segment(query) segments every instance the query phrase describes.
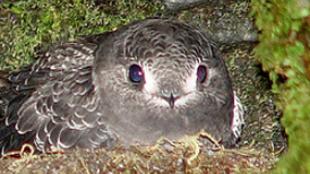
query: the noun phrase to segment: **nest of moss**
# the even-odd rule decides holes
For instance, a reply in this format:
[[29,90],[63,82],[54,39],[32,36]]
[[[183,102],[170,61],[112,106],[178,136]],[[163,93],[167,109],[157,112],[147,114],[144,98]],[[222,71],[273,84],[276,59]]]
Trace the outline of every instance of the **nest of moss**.
[[[200,135],[191,137],[186,137],[177,142],[171,142],[165,139],[159,140],[157,144],[153,146],[132,146],[128,148],[118,147],[111,150],[100,149],[96,150],[83,150],[79,149],[60,153],[35,155],[31,153],[16,152],[14,155],[20,155],[17,159],[12,157],[13,153],[9,156],[3,157],[4,159],[0,161],[1,171],[5,173],[224,173],[245,173],[243,172],[260,173],[269,170],[274,166],[278,153],[265,153],[257,151],[252,145],[236,149],[225,149],[217,143],[207,133],[201,133]],[[212,141],[213,146],[206,147],[203,142],[207,139]],[[24,150],[31,147],[27,146]]]

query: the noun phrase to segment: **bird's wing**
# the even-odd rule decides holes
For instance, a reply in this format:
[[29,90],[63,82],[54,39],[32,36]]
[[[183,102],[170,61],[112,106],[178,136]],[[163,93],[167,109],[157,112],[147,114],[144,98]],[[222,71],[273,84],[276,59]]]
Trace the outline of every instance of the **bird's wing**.
[[243,128],[245,124],[244,118],[245,110],[244,112],[244,107],[241,102],[237,95],[236,96],[236,92],[234,92],[234,104],[233,115],[233,119],[231,127],[235,137],[236,137],[236,139],[240,138],[242,131]]
[[92,76],[93,54],[95,49],[93,44],[88,45],[80,43],[67,43],[56,47],[39,58],[36,63],[24,70],[10,75],[9,79],[12,84],[11,89],[16,93],[16,97],[10,101],[6,110],[6,117],[5,122],[7,127],[14,125],[18,133],[22,135],[34,133],[34,142],[39,150],[44,151],[46,147],[53,146],[60,148],[68,148],[79,145],[82,146],[97,147],[107,139],[104,125],[100,122],[101,114],[98,110],[100,100],[96,92],[96,88],[93,83]]

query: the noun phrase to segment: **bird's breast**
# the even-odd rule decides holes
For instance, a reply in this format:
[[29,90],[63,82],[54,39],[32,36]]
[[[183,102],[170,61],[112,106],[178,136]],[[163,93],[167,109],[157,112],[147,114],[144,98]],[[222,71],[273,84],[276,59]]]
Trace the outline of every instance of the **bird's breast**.
[[194,125],[194,124],[186,113],[178,111],[171,109],[163,109],[160,113],[157,109],[152,111],[149,110],[133,112],[127,112],[123,118],[119,118],[116,120],[110,123],[113,130],[118,136],[119,139],[124,145],[141,144],[149,145],[155,143],[159,138],[164,137],[169,139],[174,140],[178,139],[186,135],[194,134],[201,130],[203,127],[198,125]]

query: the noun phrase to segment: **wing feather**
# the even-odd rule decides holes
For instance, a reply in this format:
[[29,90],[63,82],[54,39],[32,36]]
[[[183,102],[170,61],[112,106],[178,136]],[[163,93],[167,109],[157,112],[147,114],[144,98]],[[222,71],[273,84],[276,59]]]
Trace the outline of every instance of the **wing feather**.
[[[94,86],[92,78],[94,57],[93,53],[96,48],[93,43],[83,44],[77,42],[75,43],[69,43],[58,46],[52,49],[43,55],[31,66],[26,68],[20,72],[12,73],[8,79],[12,85],[12,89],[16,94],[15,99],[18,101],[11,100],[8,109],[6,113],[5,122],[7,126],[13,125],[20,136],[24,135],[31,139],[40,151],[44,151],[52,146],[56,147],[65,148],[89,146],[90,147],[98,147],[107,140],[109,135],[100,135],[90,142],[91,133],[98,129],[98,127],[105,127],[103,122],[98,122],[98,119],[104,114],[99,110],[100,100]],[[11,135],[2,133],[0,135],[0,144],[4,146],[1,150],[6,151],[14,147],[21,146],[22,142],[10,142]],[[21,96],[22,100],[17,100]],[[101,140],[96,140],[96,138],[101,138]]]
[[75,145],[79,140],[82,134],[83,133],[79,130],[75,129],[65,128],[64,130],[63,128],[58,138],[58,140],[57,144],[59,144],[59,147],[62,148],[70,148]]

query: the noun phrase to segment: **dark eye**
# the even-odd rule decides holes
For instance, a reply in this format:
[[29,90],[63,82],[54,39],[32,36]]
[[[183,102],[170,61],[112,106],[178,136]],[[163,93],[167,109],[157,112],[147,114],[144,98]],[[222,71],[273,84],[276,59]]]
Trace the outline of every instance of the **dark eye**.
[[206,66],[202,65],[199,65],[198,69],[197,70],[197,80],[201,83],[203,83],[207,78],[207,70]]
[[140,83],[143,80],[144,76],[143,78],[143,73],[142,69],[139,65],[135,64],[134,64],[130,66],[129,69],[129,78],[132,82],[136,83]]

